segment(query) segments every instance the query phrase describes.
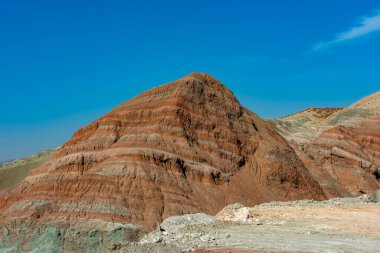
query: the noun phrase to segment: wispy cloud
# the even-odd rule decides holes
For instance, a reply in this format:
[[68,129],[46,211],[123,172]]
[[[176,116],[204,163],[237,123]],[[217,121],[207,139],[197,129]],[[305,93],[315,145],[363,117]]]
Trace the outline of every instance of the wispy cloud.
[[327,41],[322,41],[318,43],[313,47],[313,51],[317,51],[325,49],[347,41],[361,37],[380,30],[380,9],[374,15],[365,16],[360,18],[358,24],[357,24],[348,30],[344,32],[337,34],[333,40]]

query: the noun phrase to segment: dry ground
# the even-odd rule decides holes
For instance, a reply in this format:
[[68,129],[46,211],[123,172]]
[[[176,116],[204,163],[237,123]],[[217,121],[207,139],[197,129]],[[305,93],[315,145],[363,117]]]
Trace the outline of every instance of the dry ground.
[[138,244],[129,246],[119,252],[196,252],[200,253],[209,252],[321,252],[380,252],[380,203],[370,203],[366,197],[353,199],[336,199],[322,202],[306,201],[300,201],[284,203],[273,202],[250,208],[234,205],[227,207],[216,216],[217,220],[213,222],[207,222],[203,224],[192,224],[190,216],[187,224],[180,228],[175,227],[171,230],[153,232],[141,240]]

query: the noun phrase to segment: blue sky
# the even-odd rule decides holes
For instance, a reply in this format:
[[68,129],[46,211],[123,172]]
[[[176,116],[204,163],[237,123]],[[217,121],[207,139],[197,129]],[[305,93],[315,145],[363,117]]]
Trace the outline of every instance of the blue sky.
[[378,90],[380,86],[380,2],[368,0],[285,0],[225,1],[221,0],[141,1],[28,1],[0,0],[0,161],[24,156],[63,144],[77,128],[90,122],[120,103],[147,89],[176,79],[194,71],[207,72],[218,78],[234,92],[242,104],[264,117],[277,117],[313,106],[345,106]]

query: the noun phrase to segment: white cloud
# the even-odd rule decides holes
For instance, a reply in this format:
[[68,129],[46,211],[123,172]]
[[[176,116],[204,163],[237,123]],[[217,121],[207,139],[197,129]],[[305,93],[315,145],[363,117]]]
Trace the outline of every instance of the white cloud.
[[370,16],[366,16],[361,18],[359,23],[348,30],[344,32],[340,33],[335,36],[335,39],[328,41],[323,41],[318,43],[314,46],[313,51],[316,51],[324,49],[335,45],[344,42],[372,33],[378,31],[380,31],[380,11],[379,11],[375,14]]

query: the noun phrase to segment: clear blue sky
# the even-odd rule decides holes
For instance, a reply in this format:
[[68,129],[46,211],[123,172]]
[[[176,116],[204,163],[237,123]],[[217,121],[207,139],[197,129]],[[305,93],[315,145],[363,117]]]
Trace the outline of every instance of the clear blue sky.
[[90,122],[120,103],[145,90],[196,71],[207,72],[217,77],[233,91],[242,104],[264,117],[279,117],[311,106],[345,106],[380,89],[380,2],[376,0],[250,0],[241,0],[101,1],[77,1],[0,0],[0,161],[29,155],[41,150],[58,146],[68,140],[76,129]]

